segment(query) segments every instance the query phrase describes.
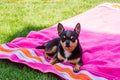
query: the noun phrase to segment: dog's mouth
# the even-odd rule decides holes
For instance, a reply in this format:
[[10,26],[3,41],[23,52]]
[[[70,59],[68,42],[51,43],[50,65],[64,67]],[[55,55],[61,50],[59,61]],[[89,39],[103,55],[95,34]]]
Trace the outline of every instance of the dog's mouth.
[[66,50],[72,50],[74,48],[71,46],[66,46],[66,48],[65,46]]

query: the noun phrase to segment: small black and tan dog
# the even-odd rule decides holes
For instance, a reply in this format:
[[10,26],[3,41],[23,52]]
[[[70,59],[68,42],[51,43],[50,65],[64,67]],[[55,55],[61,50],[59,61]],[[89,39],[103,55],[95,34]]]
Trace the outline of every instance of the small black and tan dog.
[[80,65],[81,67],[82,61],[82,49],[80,44],[79,41],[78,37],[81,29],[81,27],[80,23],[77,23],[77,24],[73,31],[69,30],[65,30],[62,24],[60,22],[58,25],[58,33],[60,38],[56,38],[52,40],[48,41],[48,42],[41,46],[37,46],[36,49],[45,49],[44,54],[45,52],[45,58],[46,56],[49,60],[50,56],[50,55],[54,55],[53,59],[52,60],[51,62],[50,60],[50,64],[52,64],[52,65],[58,62],[64,62],[62,61],[67,62],[74,64],[75,64],[73,71],[76,72],[80,71],[79,70]]

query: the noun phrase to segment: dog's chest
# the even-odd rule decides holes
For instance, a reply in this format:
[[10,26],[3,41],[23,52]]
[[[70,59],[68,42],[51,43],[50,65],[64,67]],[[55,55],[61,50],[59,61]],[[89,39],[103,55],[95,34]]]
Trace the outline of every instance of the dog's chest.
[[69,58],[70,57],[72,53],[65,51],[64,52],[65,58]]
[[69,57],[70,57],[72,53],[65,51],[64,52],[64,57],[59,53],[58,52],[58,57],[59,59],[65,61],[63,62],[67,62]]

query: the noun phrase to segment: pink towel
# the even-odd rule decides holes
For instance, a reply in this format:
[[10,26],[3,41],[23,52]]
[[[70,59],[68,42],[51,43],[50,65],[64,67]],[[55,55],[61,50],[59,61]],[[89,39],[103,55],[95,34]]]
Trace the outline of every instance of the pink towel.
[[[43,50],[36,50],[35,47],[44,43],[47,41],[52,39],[58,37],[56,26],[55,24],[54,26],[38,31],[39,32],[32,31],[24,38],[17,38],[10,42],[5,44],[1,44],[0,47],[0,58],[3,59],[8,59],[14,62],[21,63],[25,64],[32,68],[39,70],[43,72],[52,72],[65,79],[73,80],[77,79],[88,80],[93,80],[91,79],[98,80],[111,80],[115,79],[116,80],[120,80],[120,40],[120,13],[120,9],[115,7],[114,6],[114,5],[118,5],[119,7],[119,4],[113,4],[107,3],[108,4],[103,4],[96,7],[82,14],[76,16],[67,20],[61,22],[64,26],[65,24],[65,29],[73,29],[77,22],[81,22],[82,28],[81,33],[79,37],[80,42],[83,49],[83,61],[84,65],[80,67],[80,71],[79,73],[75,73],[72,71],[73,65],[72,65],[68,63],[58,63],[54,65],[50,65],[48,62],[50,61],[44,58]],[[84,72],[87,71],[86,73]]]

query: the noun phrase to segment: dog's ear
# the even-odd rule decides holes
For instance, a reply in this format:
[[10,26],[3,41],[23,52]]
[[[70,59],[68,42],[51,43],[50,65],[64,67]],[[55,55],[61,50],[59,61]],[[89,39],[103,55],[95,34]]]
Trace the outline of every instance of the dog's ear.
[[81,28],[80,22],[79,24],[78,22],[74,30],[78,35],[79,35]]
[[64,28],[62,24],[60,23],[58,23],[58,34],[60,35],[64,30]]

